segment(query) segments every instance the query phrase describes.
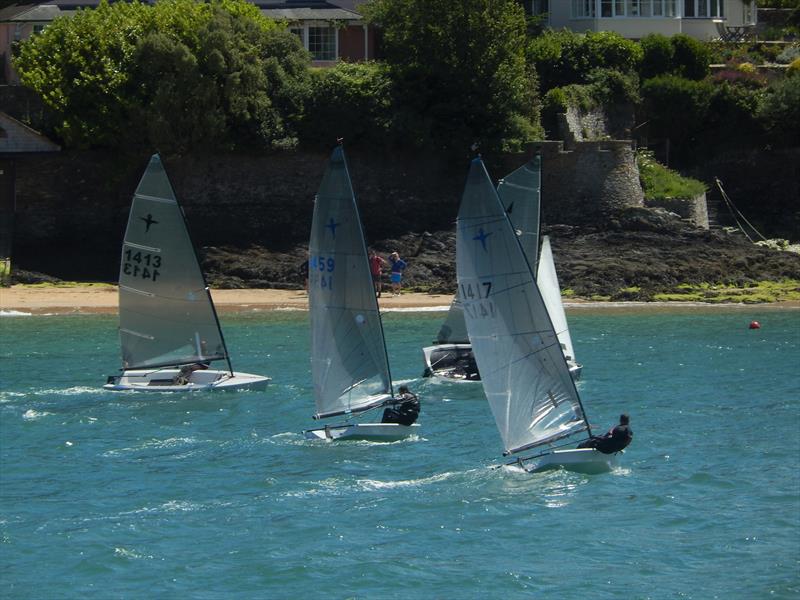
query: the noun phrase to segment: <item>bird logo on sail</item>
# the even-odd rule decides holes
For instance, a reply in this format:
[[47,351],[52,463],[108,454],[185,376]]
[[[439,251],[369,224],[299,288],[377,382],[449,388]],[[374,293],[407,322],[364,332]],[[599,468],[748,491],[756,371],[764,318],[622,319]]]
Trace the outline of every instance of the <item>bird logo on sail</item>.
[[145,217],[139,217],[140,220],[144,221],[145,225],[146,223],[146,228],[145,233],[149,232],[150,226],[156,224],[160,223],[159,222],[153,219],[152,214],[148,213]]
[[475,241],[480,241],[482,245],[484,251],[488,252],[487,248],[486,243],[487,238],[493,233],[489,232],[487,234],[481,226],[477,235],[472,238]]
[[336,232],[336,228],[341,224],[336,222],[335,221],[333,217],[331,217],[328,224],[324,227],[330,229],[333,237],[335,240]]

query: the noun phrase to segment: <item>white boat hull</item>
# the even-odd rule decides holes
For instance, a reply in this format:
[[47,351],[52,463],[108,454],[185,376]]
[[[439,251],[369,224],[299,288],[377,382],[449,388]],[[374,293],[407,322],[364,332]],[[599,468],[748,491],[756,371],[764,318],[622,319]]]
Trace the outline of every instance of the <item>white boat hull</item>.
[[228,371],[209,369],[193,371],[190,375],[186,384],[177,382],[179,369],[175,368],[154,370],[125,370],[121,375],[109,377],[109,381],[103,386],[105,390],[120,391],[168,392],[186,392],[220,390],[238,390],[242,389],[257,390],[264,390],[271,379],[267,377],[245,373],[235,372],[231,375]]
[[477,366],[474,367],[474,374],[465,369],[466,363],[471,357],[474,366],[474,358],[472,358],[472,349],[470,344],[442,344],[422,348],[425,362],[425,369],[424,376],[451,382],[480,383],[480,376],[477,370]]
[[359,423],[330,426],[304,431],[305,439],[329,440],[360,440],[383,441],[393,441],[405,438],[418,432],[420,425],[414,424],[407,426],[394,423]]
[[[425,371],[423,376],[430,377],[450,382],[480,383],[480,374],[476,370],[474,376],[467,375],[462,367],[452,363],[458,357],[472,356],[472,348],[470,344],[442,344],[423,348],[425,364]],[[571,377],[575,382],[580,379],[583,366],[568,358],[567,363]],[[441,354],[449,354],[453,360],[442,359]],[[434,353],[440,356],[437,359]]]
[[546,454],[523,460],[521,467],[528,472],[539,472],[561,468],[571,471],[589,474],[609,472],[618,465],[618,453],[606,454],[592,448],[556,450]]

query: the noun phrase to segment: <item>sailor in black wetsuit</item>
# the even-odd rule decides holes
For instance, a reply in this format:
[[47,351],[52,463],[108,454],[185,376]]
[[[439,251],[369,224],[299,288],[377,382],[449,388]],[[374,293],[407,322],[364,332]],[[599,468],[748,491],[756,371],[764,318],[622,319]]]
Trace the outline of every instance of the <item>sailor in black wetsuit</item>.
[[579,444],[578,448],[594,448],[603,453],[610,454],[620,451],[629,445],[632,440],[633,433],[629,425],[629,416],[624,413],[620,415],[620,423],[603,436],[593,436],[588,440]]
[[409,391],[408,387],[404,385],[399,388],[399,396],[392,401],[394,405],[385,409],[382,419],[382,423],[397,423],[403,425],[410,426],[417,420],[420,410],[420,404],[417,396]]

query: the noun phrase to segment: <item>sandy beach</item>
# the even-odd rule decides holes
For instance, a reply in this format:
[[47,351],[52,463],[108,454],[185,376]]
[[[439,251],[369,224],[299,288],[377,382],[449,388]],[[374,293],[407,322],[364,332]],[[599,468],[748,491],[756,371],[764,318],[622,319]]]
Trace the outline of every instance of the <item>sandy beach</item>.
[[[17,285],[0,289],[0,311],[9,312],[13,311],[35,314],[116,313],[118,308],[118,296],[116,286],[104,284],[86,284],[70,286]],[[253,289],[222,289],[211,291],[214,302],[219,312],[238,312],[252,310],[290,309],[305,310],[309,307],[307,292],[300,290]],[[694,310],[701,309],[800,309],[800,302],[779,302],[767,304],[714,304],[690,302],[597,302],[570,298],[564,302],[566,309],[632,310],[636,309],[649,310],[685,308]],[[381,310],[446,309],[452,300],[452,295],[442,294],[404,293],[399,296],[383,294],[379,301]]]
[[[7,288],[0,288],[0,310],[26,312],[36,314],[46,313],[57,314],[80,313],[116,313],[118,308],[117,286],[107,285],[64,286],[31,286],[17,285]],[[223,289],[211,291],[214,302],[220,312],[232,312],[250,309],[289,309],[306,310],[308,306],[308,294],[301,290],[254,289]],[[448,307],[453,296],[415,293],[405,293],[399,296],[383,294],[379,301],[381,308],[392,309]]]

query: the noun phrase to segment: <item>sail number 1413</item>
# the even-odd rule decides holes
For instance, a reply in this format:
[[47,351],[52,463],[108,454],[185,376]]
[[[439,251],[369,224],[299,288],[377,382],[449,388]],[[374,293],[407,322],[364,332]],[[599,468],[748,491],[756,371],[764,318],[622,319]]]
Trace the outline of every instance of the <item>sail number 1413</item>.
[[162,265],[162,257],[158,254],[152,254],[148,252],[134,251],[127,249],[124,252],[124,260],[122,268],[124,274],[129,276],[156,281],[160,274],[159,269]]

